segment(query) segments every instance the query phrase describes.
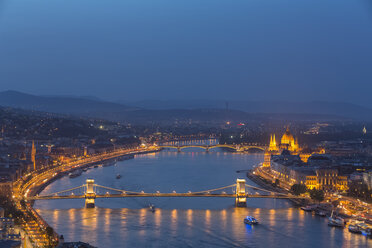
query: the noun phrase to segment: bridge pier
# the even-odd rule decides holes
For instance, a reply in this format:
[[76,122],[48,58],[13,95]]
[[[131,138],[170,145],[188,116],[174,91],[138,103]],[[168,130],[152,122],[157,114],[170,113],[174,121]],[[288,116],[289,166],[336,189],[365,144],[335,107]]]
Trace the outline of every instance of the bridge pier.
[[177,151],[180,152],[181,152],[181,147],[177,147]]
[[87,179],[86,182],[85,202],[85,207],[88,208],[93,208],[95,207],[95,203],[96,193],[94,191],[94,179]]
[[246,180],[244,179],[237,179],[236,184],[236,201],[235,203],[236,207],[246,207],[246,195],[245,188]]

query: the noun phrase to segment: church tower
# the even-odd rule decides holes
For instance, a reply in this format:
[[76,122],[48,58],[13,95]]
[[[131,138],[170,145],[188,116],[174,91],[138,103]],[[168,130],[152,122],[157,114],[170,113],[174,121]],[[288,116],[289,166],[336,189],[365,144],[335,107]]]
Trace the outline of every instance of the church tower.
[[269,151],[278,151],[278,149],[276,141],[275,134],[271,135],[270,138]]

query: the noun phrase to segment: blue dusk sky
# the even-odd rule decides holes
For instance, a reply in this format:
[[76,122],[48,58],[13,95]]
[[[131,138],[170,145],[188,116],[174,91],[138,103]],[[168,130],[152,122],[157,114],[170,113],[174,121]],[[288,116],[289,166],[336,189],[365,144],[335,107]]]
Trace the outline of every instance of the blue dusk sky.
[[316,100],[352,102],[372,107],[372,1],[365,0],[66,0],[0,0],[0,90],[16,90],[39,95],[91,95],[110,100],[177,99],[216,99],[309,101]]

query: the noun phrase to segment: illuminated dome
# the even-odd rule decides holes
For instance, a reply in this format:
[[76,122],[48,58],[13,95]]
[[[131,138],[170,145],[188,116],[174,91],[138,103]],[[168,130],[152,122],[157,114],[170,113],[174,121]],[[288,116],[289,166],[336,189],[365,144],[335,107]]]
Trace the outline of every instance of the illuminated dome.
[[286,131],[282,137],[281,140],[281,144],[290,145],[294,144],[295,142],[293,135],[291,134],[288,127],[287,127]]

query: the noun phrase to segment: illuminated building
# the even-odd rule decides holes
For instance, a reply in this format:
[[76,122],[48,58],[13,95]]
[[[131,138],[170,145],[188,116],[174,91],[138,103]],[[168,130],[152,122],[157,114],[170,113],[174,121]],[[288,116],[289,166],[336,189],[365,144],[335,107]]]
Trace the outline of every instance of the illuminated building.
[[289,127],[287,127],[286,130],[281,139],[280,148],[285,149],[286,149],[292,152],[296,152],[299,150],[298,141],[298,140],[294,138],[294,137],[291,133],[289,129]]
[[[276,140],[275,134],[270,135],[270,141],[268,150],[265,151],[263,167],[270,167],[270,160],[272,155],[278,155],[281,151],[286,150],[290,151],[293,153],[298,153],[299,149],[298,141],[294,137],[290,132],[289,127],[287,127],[285,132],[282,137],[279,146]],[[311,155],[309,154],[306,158],[307,160],[307,157]]]
[[367,185],[368,189],[372,189],[372,170],[365,172],[362,174],[363,180],[363,182]]
[[269,151],[278,151],[278,148],[275,137],[275,134],[271,135],[270,138]]
[[343,191],[348,189],[347,182],[347,176],[339,175],[338,169],[333,166],[329,156],[324,155],[322,160],[320,155],[315,155],[314,158],[310,157],[309,162],[304,164],[299,155],[291,155],[283,152],[282,155],[277,155],[272,157],[270,165],[271,172],[273,176],[273,179],[278,179],[290,185],[297,184],[305,184],[310,189],[319,189],[328,191],[331,190],[338,190]]
[[31,155],[31,160],[33,164],[33,170],[36,170],[36,150],[35,145],[33,140],[32,144]]

